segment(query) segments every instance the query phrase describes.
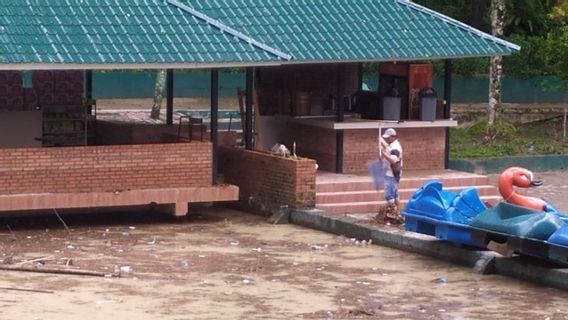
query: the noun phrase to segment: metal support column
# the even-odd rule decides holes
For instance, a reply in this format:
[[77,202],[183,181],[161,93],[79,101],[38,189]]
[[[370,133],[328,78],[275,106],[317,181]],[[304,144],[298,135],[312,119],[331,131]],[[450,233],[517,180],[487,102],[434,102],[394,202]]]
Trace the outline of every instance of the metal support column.
[[248,151],[253,149],[253,103],[253,86],[254,88],[253,76],[254,68],[246,68],[246,84],[245,119],[245,131],[244,135],[245,141],[245,147]]
[[92,100],[93,84],[93,75],[92,70],[86,70],[85,73],[85,97],[87,101],[88,101]]
[[[450,59],[445,60],[444,85],[444,119],[449,119],[451,116],[451,92],[452,88],[451,84],[452,80],[452,63]],[[447,170],[449,167],[449,151],[450,145],[449,141],[450,137],[450,129],[448,126],[446,129],[445,144],[445,149],[444,166]]]
[[173,95],[174,77],[173,70],[169,69],[168,69],[166,73],[166,93],[167,97],[166,104],[166,124],[170,126],[173,125]]
[[[344,86],[345,78],[345,66],[342,64],[338,64],[337,69],[337,77],[336,81],[337,89],[337,111],[336,122],[344,122],[344,99],[345,90]],[[344,130],[336,130],[336,173],[343,173],[343,159],[344,137]]]
[[218,69],[211,69],[211,96],[210,100],[211,104],[210,117],[210,129],[211,133],[210,137],[212,144],[212,184],[216,185],[217,181],[218,171],[218,89],[219,85],[218,74]]
[[363,81],[364,69],[363,63],[359,63],[358,66],[358,83],[357,90],[362,90],[363,85]]

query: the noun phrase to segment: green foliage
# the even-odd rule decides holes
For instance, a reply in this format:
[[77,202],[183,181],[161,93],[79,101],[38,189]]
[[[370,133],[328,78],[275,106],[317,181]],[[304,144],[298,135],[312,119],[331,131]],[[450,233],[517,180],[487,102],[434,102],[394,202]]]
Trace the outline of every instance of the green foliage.
[[366,74],[376,74],[378,70],[378,63],[376,62],[369,62],[363,64],[363,73]]
[[515,55],[504,57],[504,73],[510,76],[513,76],[521,78],[529,78],[546,74],[550,74],[554,73],[554,69],[549,63],[548,59],[546,58],[550,56],[547,39],[542,37],[518,35],[513,35],[506,39],[521,46],[521,53]]
[[488,16],[489,0],[417,0],[415,2],[453,18],[462,22],[466,23],[482,30],[487,31],[489,27],[487,16]]
[[545,37],[549,31],[555,27],[555,22],[551,19],[550,14],[557,1],[553,0],[510,0],[506,2],[507,6],[506,12],[506,23],[508,34],[528,35],[541,37]]
[[[568,22],[568,0],[506,0],[506,39],[523,47],[520,53],[504,59],[504,74],[525,78],[543,75],[556,75],[568,81],[568,30],[566,26]],[[417,0],[418,3],[482,30],[490,33],[489,16],[489,11],[491,0]],[[454,73],[461,75],[487,74],[489,62],[487,58],[454,60]],[[438,76],[443,70],[436,62],[435,70]]]
[[563,27],[549,33],[547,40],[547,46],[549,53],[547,57],[548,63],[552,65],[555,70],[555,74],[562,79],[567,83],[568,83],[568,25],[564,25]]
[[489,128],[487,126],[487,122],[480,122],[469,128],[450,128],[450,158],[469,158],[509,156],[530,155],[553,154],[568,154],[568,141],[563,140],[561,134],[562,120],[560,117],[550,120],[521,125],[517,127],[505,122],[496,122],[494,126]]

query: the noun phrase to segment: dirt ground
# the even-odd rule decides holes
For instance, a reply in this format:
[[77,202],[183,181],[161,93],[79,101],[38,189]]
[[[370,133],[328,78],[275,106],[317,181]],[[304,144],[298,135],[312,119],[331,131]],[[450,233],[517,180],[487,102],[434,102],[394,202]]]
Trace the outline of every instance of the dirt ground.
[[484,276],[475,274],[468,269],[424,257],[295,226],[268,224],[263,218],[224,208],[203,208],[195,210],[190,219],[176,220],[162,214],[140,212],[79,215],[62,215],[69,228],[69,233],[55,216],[0,218],[0,267],[19,267],[47,269],[96,271],[110,274],[120,271],[121,277],[82,276],[12,271],[0,271],[0,319],[7,319],[213,319],[419,319],[568,319],[568,293],[494,275]]

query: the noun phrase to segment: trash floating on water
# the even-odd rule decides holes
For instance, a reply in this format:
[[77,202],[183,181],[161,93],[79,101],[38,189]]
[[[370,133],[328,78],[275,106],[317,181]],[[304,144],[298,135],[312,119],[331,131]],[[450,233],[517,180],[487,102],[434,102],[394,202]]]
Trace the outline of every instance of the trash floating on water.
[[119,269],[121,274],[122,273],[127,273],[131,272],[131,267],[129,266],[122,266]]
[[190,260],[186,259],[185,259],[181,261],[182,266],[187,269],[187,268],[191,267],[192,263]]

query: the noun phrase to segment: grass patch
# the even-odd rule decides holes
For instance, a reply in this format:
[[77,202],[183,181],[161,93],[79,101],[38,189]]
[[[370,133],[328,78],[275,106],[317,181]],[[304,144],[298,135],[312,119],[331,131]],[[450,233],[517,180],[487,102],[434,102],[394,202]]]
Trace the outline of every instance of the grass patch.
[[549,155],[568,154],[568,139],[563,140],[562,116],[550,119],[515,126],[509,123],[502,121],[497,122],[489,131],[487,128],[487,122],[480,122],[469,128],[450,128],[450,158],[478,158],[512,156],[541,155]]

